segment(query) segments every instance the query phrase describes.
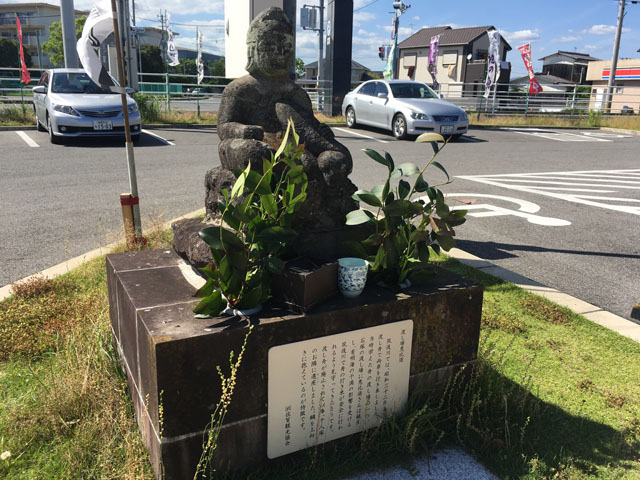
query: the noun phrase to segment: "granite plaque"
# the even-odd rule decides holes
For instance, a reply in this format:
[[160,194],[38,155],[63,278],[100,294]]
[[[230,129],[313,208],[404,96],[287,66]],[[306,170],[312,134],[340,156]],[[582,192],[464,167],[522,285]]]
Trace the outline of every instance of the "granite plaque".
[[268,415],[267,454],[270,459],[375,427],[387,417],[401,411],[406,404],[408,396],[413,320],[403,321],[272,347],[268,357]]

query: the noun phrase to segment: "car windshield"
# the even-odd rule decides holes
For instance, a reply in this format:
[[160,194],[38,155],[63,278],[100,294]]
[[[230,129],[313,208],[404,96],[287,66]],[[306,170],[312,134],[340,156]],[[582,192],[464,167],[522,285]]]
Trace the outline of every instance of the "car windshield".
[[437,94],[425,84],[417,83],[391,83],[389,85],[395,98],[418,98],[423,99],[434,98],[438,98]]
[[108,94],[115,93],[101,87],[92,81],[86,73],[82,72],[61,72],[53,74],[52,93],[59,93],[84,94]]

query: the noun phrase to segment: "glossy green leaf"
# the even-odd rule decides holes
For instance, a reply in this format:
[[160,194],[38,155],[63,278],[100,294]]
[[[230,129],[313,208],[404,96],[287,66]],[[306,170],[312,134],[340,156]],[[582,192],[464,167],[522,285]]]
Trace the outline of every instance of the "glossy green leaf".
[[381,245],[378,249],[374,260],[372,265],[371,266],[371,270],[373,271],[377,271],[382,267],[384,266],[386,253],[385,254],[385,249],[383,245]]
[[438,154],[440,149],[437,143],[438,142],[433,141],[429,143],[431,144],[431,145],[435,155],[437,155]]
[[455,241],[453,237],[449,236],[438,236],[438,243],[443,250],[448,251],[455,246]]
[[245,169],[237,178],[231,191],[230,199],[234,199],[244,191],[245,184],[246,180],[248,174],[251,169],[251,165],[249,161]]
[[445,141],[444,137],[442,137],[442,135],[436,133],[430,132],[426,132],[417,137],[415,141],[416,143],[439,142],[444,143]]
[[402,171],[398,169],[394,169],[391,173],[389,177],[389,179],[396,179],[401,177],[402,175]]
[[367,210],[356,210],[349,212],[346,216],[346,225],[357,225],[369,222],[371,223],[375,223],[375,217],[373,213]]
[[391,155],[387,152],[385,152],[385,160],[389,163],[390,167],[389,166],[390,170],[393,170],[395,168],[393,159],[392,159]]
[[359,258],[364,258],[368,256],[365,249],[361,243],[357,241],[353,240],[348,240],[342,243],[351,256]]
[[447,179],[447,181],[450,181],[450,178],[448,173],[444,167],[438,162],[436,161],[434,161],[430,164],[432,165],[439,169],[446,175]]
[[278,226],[274,226],[272,227],[266,228],[260,231],[255,237],[255,242],[279,242],[286,243],[291,241],[295,239],[297,235],[296,231],[290,228],[286,228]]
[[395,216],[402,217],[408,217],[413,216],[418,214],[422,211],[422,207],[420,204],[412,202],[408,200],[399,199],[391,202],[385,206],[384,211],[386,217],[391,217]]
[[393,163],[391,162],[386,158],[381,155],[377,152],[373,150],[369,149],[363,149],[362,151],[371,158],[375,161],[383,165],[385,165],[391,172],[393,169]]
[[245,181],[245,187],[247,191],[256,193],[259,195],[268,195],[273,194],[271,189],[270,184],[265,177],[256,172],[252,170],[247,173]]
[[378,207],[382,206],[382,202],[380,200],[376,195],[371,192],[364,190],[358,190],[351,196],[356,200],[361,201],[371,206]]
[[291,122],[289,122],[287,126],[287,128],[282,141],[279,147],[274,156],[277,159],[284,151],[287,146],[288,142],[288,139],[291,128]]
[[429,186],[429,185],[424,179],[422,175],[419,175],[415,182],[414,187],[415,192],[422,193],[420,192],[425,192]]
[[279,258],[274,256],[270,256],[267,260],[267,267],[269,271],[275,274],[279,274],[283,271],[285,266],[285,262]]
[[267,214],[273,218],[277,215],[278,209],[276,202],[273,195],[261,195],[260,198],[261,205],[264,210]]
[[247,310],[253,308],[258,305],[261,301],[263,296],[263,289],[262,285],[259,285],[248,292],[243,294],[241,299],[236,303],[235,308]]
[[200,288],[198,289],[194,295],[194,297],[201,298],[209,296],[214,290],[216,285],[214,280],[210,278],[208,278],[204,285]]
[[218,315],[223,309],[227,303],[222,299],[221,291],[215,290],[209,295],[201,300],[192,311],[196,314],[203,315],[214,316]]
[[411,176],[415,174],[420,172],[420,170],[416,164],[412,163],[403,163],[396,168],[402,172],[402,176]]
[[409,194],[411,190],[411,187],[409,183],[401,179],[398,185],[398,194],[400,199],[405,199]]

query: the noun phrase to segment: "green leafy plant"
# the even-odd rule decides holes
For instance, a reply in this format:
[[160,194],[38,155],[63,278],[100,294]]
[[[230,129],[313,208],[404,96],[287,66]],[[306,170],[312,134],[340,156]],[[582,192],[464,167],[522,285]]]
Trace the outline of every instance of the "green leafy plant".
[[222,213],[220,225],[206,228],[200,231],[200,236],[211,248],[213,263],[202,269],[208,280],[195,296],[203,298],[194,309],[194,313],[207,316],[218,315],[226,305],[236,309],[250,309],[266,301],[270,295],[271,275],[283,272],[284,262],[291,249],[291,243],[298,234],[292,227],[293,214],[305,201],[308,179],[299,160],[305,149],[299,142],[299,137],[290,121],[281,144],[271,159],[263,158],[262,173],[251,169],[251,163],[243,170],[234,171],[237,179],[231,191],[223,190],[219,208]]
[[[396,166],[390,154],[385,152],[384,156],[371,149],[362,150],[373,160],[387,167],[388,173],[385,183],[368,190],[358,190],[352,197],[361,202],[377,209],[376,213],[363,208],[348,213],[346,224],[351,225],[369,223],[375,226],[375,232],[362,242],[349,242],[353,254],[369,261],[373,274],[389,286],[400,286],[410,277],[423,272],[432,250],[439,254],[440,249],[449,250],[454,246],[454,227],[464,223],[467,211],[450,209],[438,187],[451,183],[448,173],[435,159],[441,148],[437,142],[446,142],[440,134],[426,133],[417,137],[416,142],[431,144],[434,154],[422,169],[413,163],[404,163]],[[447,182],[431,186],[425,179],[425,172],[429,166],[436,167],[446,175]],[[407,179],[414,176],[413,186]],[[424,194],[419,197],[413,198],[416,194]]]

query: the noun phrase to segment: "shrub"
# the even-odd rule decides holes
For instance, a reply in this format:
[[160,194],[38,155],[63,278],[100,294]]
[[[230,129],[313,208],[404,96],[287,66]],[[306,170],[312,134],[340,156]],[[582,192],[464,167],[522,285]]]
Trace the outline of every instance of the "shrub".
[[153,95],[139,93],[135,95],[135,99],[138,105],[143,123],[148,122],[153,122],[158,121],[159,115],[160,117],[161,104],[160,100]]

